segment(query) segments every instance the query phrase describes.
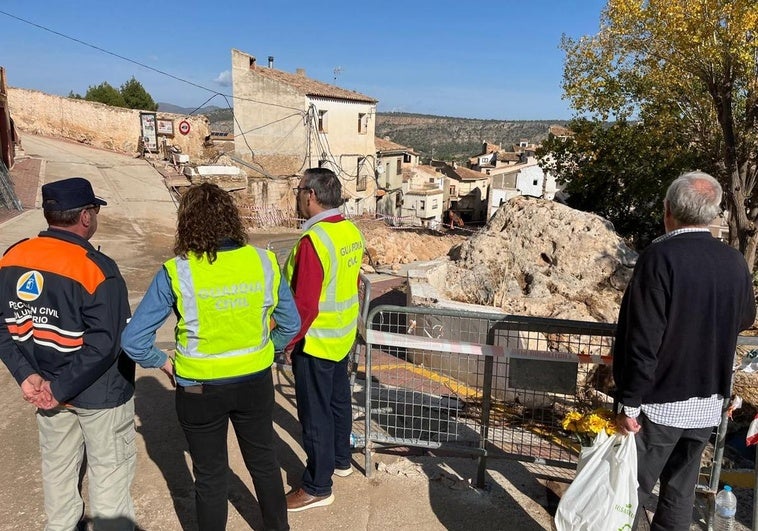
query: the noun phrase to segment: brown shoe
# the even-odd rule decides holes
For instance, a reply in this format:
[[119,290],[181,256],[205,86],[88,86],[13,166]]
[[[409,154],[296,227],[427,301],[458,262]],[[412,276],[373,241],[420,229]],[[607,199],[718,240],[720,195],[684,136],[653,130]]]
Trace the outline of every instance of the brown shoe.
[[333,503],[335,498],[333,493],[325,496],[315,496],[309,494],[301,488],[299,488],[286,495],[287,507],[287,512],[297,512],[312,508],[328,506]]

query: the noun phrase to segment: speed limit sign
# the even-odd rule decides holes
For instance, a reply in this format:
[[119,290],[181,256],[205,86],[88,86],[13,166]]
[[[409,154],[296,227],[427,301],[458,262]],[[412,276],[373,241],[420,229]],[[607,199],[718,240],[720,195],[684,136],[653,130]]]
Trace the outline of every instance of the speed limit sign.
[[179,123],[179,132],[183,135],[187,135],[190,131],[190,125],[188,121],[184,120]]

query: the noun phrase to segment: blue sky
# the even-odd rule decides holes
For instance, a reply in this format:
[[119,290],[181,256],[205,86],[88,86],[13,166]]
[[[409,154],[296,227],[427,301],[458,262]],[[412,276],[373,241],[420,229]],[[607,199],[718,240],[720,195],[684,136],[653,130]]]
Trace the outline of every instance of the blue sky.
[[106,81],[117,88],[134,75],[156,100],[188,107],[207,105],[227,106],[219,95],[205,103],[216,92],[231,95],[229,71],[232,47],[253,55],[264,65],[269,55],[275,56],[275,68],[290,72],[303,67],[309,77],[328,82],[336,84],[378,99],[379,112],[396,111],[498,120],[569,119],[573,114],[561,91],[564,54],[559,48],[562,33],[572,37],[596,33],[604,0],[544,0],[487,2],[409,0],[312,2],[299,0],[210,2],[165,0],[140,4],[82,0],[46,2],[39,0],[2,0],[0,10],[209,89],[201,89],[51,33],[0,13],[0,65],[5,67],[9,85],[63,95],[72,90],[83,95],[89,86]]

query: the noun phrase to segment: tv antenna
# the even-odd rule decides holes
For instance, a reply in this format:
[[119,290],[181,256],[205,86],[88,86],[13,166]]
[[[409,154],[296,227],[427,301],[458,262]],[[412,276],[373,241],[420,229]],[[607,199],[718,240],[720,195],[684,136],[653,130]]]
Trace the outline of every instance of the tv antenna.
[[333,78],[336,83],[338,77],[341,73],[343,70],[344,69],[340,66],[338,66],[333,69],[334,78]]

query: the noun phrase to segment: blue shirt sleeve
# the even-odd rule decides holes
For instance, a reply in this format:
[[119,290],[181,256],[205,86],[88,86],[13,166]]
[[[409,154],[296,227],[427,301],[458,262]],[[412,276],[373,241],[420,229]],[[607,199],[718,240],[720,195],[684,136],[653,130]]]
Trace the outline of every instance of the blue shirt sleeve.
[[297,334],[300,329],[301,321],[289,284],[282,274],[278,292],[278,303],[274,310],[272,315],[276,323],[275,327],[271,332],[271,339],[277,352],[282,351]]
[[161,268],[154,277],[145,295],[121,335],[121,346],[130,358],[145,368],[162,367],[169,357],[154,345],[157,330],[166,320],[171,313],[175,302],[175,297],[171,289],[169,279],[165,269]]

